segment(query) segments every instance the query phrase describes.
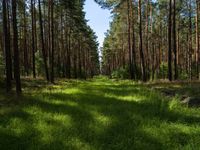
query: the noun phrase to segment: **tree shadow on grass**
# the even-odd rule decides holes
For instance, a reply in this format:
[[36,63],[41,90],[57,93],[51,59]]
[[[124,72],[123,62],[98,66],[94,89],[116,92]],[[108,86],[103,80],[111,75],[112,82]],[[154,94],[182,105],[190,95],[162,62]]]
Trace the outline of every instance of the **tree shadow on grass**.
[[[67,94],[62,92],[42,93],[38,97],[37,95],[24,97],[24,103],[21,104],[17,110],[0,116],[0,149],[59,149],[68,149],[72,150],[87,149],[109,150],[114,149],[118,150],[143,149],[160,149],[173,148],[186,145],[192,140],[192,134],[186,133],[178,127],[176,127],[177,119],[179,124],[183,126],[200,124],[200,118],[190,115],[184,115],[168,109],[168,102],[156,99],[156,95],[152,95],[149,90],[139,85],[129,85],[125,86],[115,85],[90,85],[88,82],[85,86],[81,85],[77,87],[79,91],[75,93]],[[143,97],[140,101],[129,101],[118,98],[118,97],[129,96],[133,96],[136,95]]]

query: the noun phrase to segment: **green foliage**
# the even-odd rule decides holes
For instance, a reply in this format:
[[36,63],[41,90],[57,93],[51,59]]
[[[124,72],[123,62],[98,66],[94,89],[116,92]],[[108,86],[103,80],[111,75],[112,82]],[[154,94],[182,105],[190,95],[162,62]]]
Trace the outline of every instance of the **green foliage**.
[[182,70],[179,74],[179,79],[184,80],[189,79],[189,74],[184,70]]
[[125,68],[122,67],[118,69],[114,71],[113,70],[111,77],[114,79],[127,79],[129,76],[127,67]]
[[45,75],[44,68],[43,58],[42,57],[39,51],[40,50],[38,50],[35,55],[35,59],[36,71],[38,75]]
[[1,77],[4,73],[5,69],[5,65],[2,53],[0,53],[0,75]]
[[158,77],[159,78],[167,78],[168,74],[168,64],[163,62],[162,62],[160,66]]
[[[166,63],[161,63],[159,71],[158,76],[159,79],[166,78],[167,78],[168,74],[168,64]],[[184,80],[189,79],[189,75],[185,69],[182,69],[178,68],[179,72],[178,71],[179,75],[179,79],[181,80]],[[194,70],[193,69],[193,74],[196,74],[194,72],[196,71]],[[172,68],[173,69],[174,69],[173,65]]]

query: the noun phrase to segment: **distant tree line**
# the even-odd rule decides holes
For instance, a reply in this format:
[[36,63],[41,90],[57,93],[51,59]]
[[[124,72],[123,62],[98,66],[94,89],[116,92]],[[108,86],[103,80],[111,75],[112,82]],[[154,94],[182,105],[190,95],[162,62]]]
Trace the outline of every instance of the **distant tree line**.
[[21,94],[21,76],[31,76],[35,78],[40,76],[44,76],[48,82],[54,83],[55,78],[81,78],[85,79],[93,76],[99,73],[99,67],[98,44],[96,35],[91,28],[87,25],[87,21],[85,18],[85,13],[83,10],[84,0],[72,0],[68,1],[64,0],[0,0],[0,70],[1,74],[6,76],[6,82],[7,92],[11,91],[13,80],[15,80],[17,93]]

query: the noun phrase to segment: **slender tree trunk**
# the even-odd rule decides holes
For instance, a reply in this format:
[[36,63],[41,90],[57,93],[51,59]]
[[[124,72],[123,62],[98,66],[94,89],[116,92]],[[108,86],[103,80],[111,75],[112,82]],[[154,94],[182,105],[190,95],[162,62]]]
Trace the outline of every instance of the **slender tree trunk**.
[[[180,51],[180,32],[178,28],[177,33],[177,66],[181,65],[180,64],[180,57],[179,59]],[[179,27],[179,24],[178,25]],[[181,68],[181,67],[180,66],[180,68]],[[178,72],[179,72],[179,71],[178,70]]]
[[191,0],[189,2],[189,72],[190,80],[192,80],[192,4]]
[[39,8],[39,18],[40,32],[41,39],[42,51],[44,63],[45,70],[46,76],[47,81],[49,81],[49,74],[48,70],[47,59],[45,50],[44,39],[43,28],[42,17],[41,6],[41,2],[42,1],[38,0]]
[[199,71],[200,67],[199,69],[200,64],[199,59],[200,48],[199,37],[199,2],[200,1],[196,0],[196,64],[197,78],[199,78],[200,79]]
[[67,35],[68,33],[67,38],[68,36],[67,41],[68,42],[67,49],[67,76],[70,80],[71,76],[71,29],[69,29]]
[[35,32],[35,28],[34,23],[35,19],[34,14],[35,10],[34,12],[35,8],[35,2],[32,2],[35,0],[31,0],[31,19],[32,33],[32,68],[33,78],[36,78],[35,63],[35,34],[34,36]]
[[173,0],[173,8],[174,6],[173,13],[173,42],[174,56],[174,79],[177,80],[178,79],[178,75],[177,60],[177,45],[176,41],[177,43],[176,36],[176,0]]
[[[64,36],[63,29],[64,31],[63,24],[63,15],[60,15],[61,30],[61,48],[59,54],[60,60],[59,58],[60,64],[59,64],[61,67],[62,73],[62,77],[66,76],[65,75],[65,69],[64,65],[65,63],[65,59],[62,59],[65,57],[65,53],[64,56],[62,55],[64,50],[64,46],[65,48],[64,43]],[[63,14],[63,12],[61,9],[61,14]]]
[[24,11],[23,13],[24,25],[23,23],[24,26],[23,31],[24,29],[23,34],[24,32],[24,38],[23,36],[24,40],[23,42],[24,50],[24,70],[27,76],[28,76],[29,72],[28,74],[28,57],[27,42],[27,29],[26,25],[27,27],[26,16],[26,4],[24,0],[24,7],[23,5],[24,9],[23,7]]
[[127,0],[127,9],[128,7],[127,11],[128,10],[127,14],[128,12],[127,16],[128,28],[128,42],[129,56],[129,63],[130,77],[132,80],[134,77],[133,70],[132,57],[131,42],[131,24],[130,9],[130,5],[131,5],[129,0]]
[[4,42],[4,48],[6,60],[6,88],[7,92],[11,91],[11,84],[12,76],[12,72],[11,63],[12,65],[11,57],[10,42],[10,40],[8,34],[8,29],[9,31],[7,24],[8,24],[7,11],[6,0],[3,0],[3,26]]
[[145,83],[146,79],[146,75],[145,66],[144,56],[143,49],[143,44],[142,29],[142,19],[141,4],[141,0],[139,0],[139,7],[138,5],[139,9],[138,7],[139,13],[139,31],[140,45],[140,54],[141,60],[142,66],[141,64],[142,79]]
[[10,62],[11,61],[10,67],[9,65],[11,72],[10,77],[11,75],[11,80],[13,80],[13,72],[12,74],[13,67],[12,56],[11,41],[11,30],[10,32],[11,28],[12,20],[11,22],[9,17],[11,14],[10,15],[11,10],[9,8],[10,2],[11,4],[10,0],[8,1],[7,2],[7,20],[8,18],[7,23],[8,34],[7,34],[9,41],[10,41],[8,45],[8,49],[10,49],[10,58],[11,56],[10,60],[11,58]]
[[79,73],[79,77],[82,77],[82,70],[81,57],[81,50],[82,48],[81,43],[81,39],[79,39],[78,44],[79,42],[78,55],[78,67]]
[[53,18],[54,14],[54,4],[53,0],[51,0],[50,5],[51,3],[51,81],[53,84],[54,80],[54,19],[53,21],[54,17]]
[[172,57],[171,44],[171,30],[172,32],[171,27],[172,23],[170,22],[172,22],[171,18],[172,14],[172,0],[169,0],[169,16],[168,20],[169,18],[168,31],[168,49],[169,47],[168,52],[168,77],[169,81],[172,81],[172,63],[171,65],[172,61]]
[[155,39],[152,38],[153,34],[153,11],[152,4],[150,4],[150,28],[151,26],[150,31],[150,37],[149,35],[150,39],[150,43],[149,41],[150,44],[148,45],[151,45],[149,48],[150,53],[149,56],[149,60],[150,64],[149,65],[150,75],[152,75],[152,81],[153,79],[153,60],[154,62],[153,57],[151,54],[152,52],[153,54],[153,40]]
[[132,0],[129,0],[130,6],[131,16],[130,14],[131,20],[132,26],[131,24],[132,28],[132,46],[131,51],[132,49],[131,55],[132,53],[132,59],[131,57],[132,61],[132,67],[133,77],[136,81],[137,76],[137,72],[136,57],[135,42],[135,27],[134,16],[133,7]]
[[13,39],[14,55],[14,70],[16,85],[16,91],[18,95],[21,93],[21,87],[20,72],[19,57],[18,41],[18,32],[17,21],[16,10],[17,4],[16,0],[12,0],[12,10],[13,26]]
[[146,27],[145,28],[146,32],[145,30],[146,34],[146,39],[145,37],[146,41],[146,44],[145,42],[146,46],[146,59],[147,57],[146,62],[146,67],[148,71],[147,75],[148,73],[149,75],[149,62],[150,64],[149,59],[149,0],[146,0]]
[[[45,34],[45,40],[47,44],[45,45],[47,45],[47,49],[49,49],[45,52],[47,52],[47,61],[48,67],[52,68],[51,67],[51,45],[52,47],[51,42],[51,0],[48,0],[48,6],[47,21],[47,26],[46,30],[48,34]],[[44,12],[44,17],[45,15],[45,5],[43,6]],[[49,77],[51,81],[51,72],[49,69],[50,72]],[[44,33],[46,33],[45,30],[45,28],[44,29]],[[45,26],[45,24],[43,25]],[[45,17],[44,18],[45,20]]]
[[74,78],[77,79],[77,59],[76,52],[77,54],[76,49],[74,49],[73,63],[73,68],[74,66],[73,70],[74,68]]

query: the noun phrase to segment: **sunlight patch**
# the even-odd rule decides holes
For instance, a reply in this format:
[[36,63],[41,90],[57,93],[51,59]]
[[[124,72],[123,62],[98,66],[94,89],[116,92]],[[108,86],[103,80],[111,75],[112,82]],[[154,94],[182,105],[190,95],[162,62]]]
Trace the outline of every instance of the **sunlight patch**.
[[70,106],[74,107],[78,106],[78,103],[73,101],[67,101],[66,104]]
[[54,139],[54,137],[52,133],[53,133],[54,127],[54,126],[45,121],[41,121],[41,119],[35,126],[35,127],[40,133],[40,138],[41,136],[40,140],[46,143],[49,143],[53,141]]
[[145,96],[137,95],[133,95],[123,96],[119,96],[112,94],[105,94],[106,97],[111,98],[112,98],[124,101],[133,101],[138,102],[146,99],[146,97]]
[[[190,126],[186,124],[180,123],[175,122],[177,123],[161,122],[157,122],[160,120],[152,120],[143,124],[141,128],[141,133],[142,131],[143,135],[148,136],[154,139],[158,140],[164,144],[174,144],[176,143],[171,143],[171,140],[176,140],[180,140],[185,137],[191,137],[193,134],[198,133],[199,133],[199,128],[195,128],[195,126]],[[177,141],[173,141],[175,142]]]
[[105,126],[109,125],[111,123],[111,119],[110,118],[106,116],[101,114],[101,113],[96,112],[92,112],[93,115],[96,121],[102,125]]
[[78,150],[95,150],[95,148],[88,144],[82,141],[78,138],[72,138],[70,141],[70,143],[73,145],[71,146]]
[[9,121],[9,125],[5,128],[9,128],[12,129],[12,130],[15,134],[19,136],[24,133],[26,132],[27,123],[26,125],[23,120],[19,118],[13,118]]
[[118,98],[125,101],[133,101],[138,102],[144,100],[146,97],[139,95],[135,95],[133,96],[119,96]]
[[39,115],[37,114],[42,114],[42,110],[43,109],[39,108],[39,106],[30,106],[28,107],[24,107],[23,110],[28,113],[32,115],[37,115],[35,114]]
[[77,88],[71,88],[66,90],[63,92],[70,94],[74,94],[81,93],[81,90]]
[[37,129],[39,131],[41,139],[44,143],[50,143],[56,140],[55,138],[58,138],[63,136],[63,132],[64,133],[69,130],[72,124],[71,123],[71,117],[69,115],[56,113],[54,114],[48,114],[41,118],[41,119],[34,123],[35,125],[35,129]]
[[52,118],[52,119],[58,123],[63,124],[63,126],[68,127],[70,127],[72,125],[71,121],[71,117],[69,115],[65,114],[61,114],[57,113],[58,114],[54,114]]

